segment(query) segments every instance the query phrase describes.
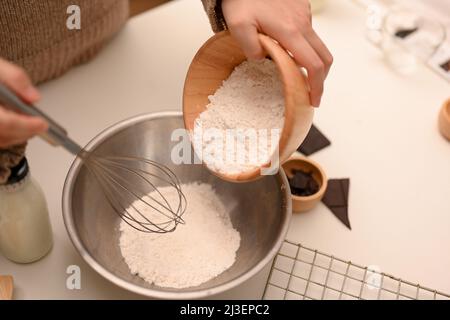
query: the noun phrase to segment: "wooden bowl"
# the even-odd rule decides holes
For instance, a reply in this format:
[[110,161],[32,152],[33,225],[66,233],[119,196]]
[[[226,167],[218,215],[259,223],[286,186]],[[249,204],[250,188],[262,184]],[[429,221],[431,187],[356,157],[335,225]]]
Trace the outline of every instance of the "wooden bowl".
[[443,105],[439,115],[439,129],[441,133],[446,139],[450,141],[450,99],[448,99]]
[[311,172],[313,177],[319,185],[319,190],[315,194],[308,196],[298,196],[291,193],[292,199],[293,212],[305,212],[310,210],[314,208],[322,199],[324,195],[327,188],[328,179],[324,171],[321,166],[317,163],[307,158],[299,156],[292,156],[288,161],[284,163],[283,168],[288,178],[293,178],[293,170],[301,170],[305,172]]
[[4,276],[0,275],[0,300],[11,300],[13,296],[13,277],[11,276]]
[[[183,113],[186,130],[193,131],[196,119],[206,108],[209,102],[208,96],[213,95],[216,91],[229,76],[237,65],[241,64],[246,58],[238,44],[227,30],[213,36],[199,49],[191,64],[185,81],[183,97]],[[314,109],[311,105],[307,82],[305,77],[289,54],[272,39],[267,36],[260,34],[259,39],[268,56],[274,61],[278,68],[284,87],[285,109],[285,122],[281,134],[279,145],[279,160],[282,164],[294,153],[304,140],[312,124]],[[260,167],[253,170],[231,175],[214,172],[213,173],[223,179],[234,182],[242,182],[255,180],[261,177]]]

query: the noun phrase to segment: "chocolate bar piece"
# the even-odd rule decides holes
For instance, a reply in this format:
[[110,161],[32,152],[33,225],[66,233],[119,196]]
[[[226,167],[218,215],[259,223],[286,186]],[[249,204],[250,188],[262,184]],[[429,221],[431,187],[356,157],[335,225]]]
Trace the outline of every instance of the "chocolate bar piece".
[[351,227],[348,215],[348,203],[350,180],[348,179],[329,179],[327,189],[323,198],[322,201],[333,213],[341,222],[351,230]]
[[308,156],[330,145],[331,143],[320,131],[316,126],[312,125],[312,126],[307,136],[301,145],[297,150],[301,153],[307,156]]
[[410,29],[406,29],[398,30],[395,34],[395,36],[399,38],[404,39],[410,35],[418,30],[417,26],[416,28]]
[[444,63],[439,66],[445,71],[448,72],[450,71],[450,60],[449,60]]
[[313,178],[311,173],[298,170],[293,170],[293,177],[288,179],[291,189],[292,194],[299,196],[309,196],[315,194],[319,190],[319,186],[316,180]]

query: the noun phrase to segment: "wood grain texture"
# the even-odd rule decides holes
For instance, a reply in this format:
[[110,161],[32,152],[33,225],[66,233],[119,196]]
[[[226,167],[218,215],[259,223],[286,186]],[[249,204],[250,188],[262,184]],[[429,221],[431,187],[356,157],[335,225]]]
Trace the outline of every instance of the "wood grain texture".
[[439,116],[439,129],[441,133],[446,139],[450,141],[450,99],[448,99],[444,104],[441,109]]
[[[214,94],[225,79],[227,79],[236,66],[243,62],[246,58],[238,43],[233,38],[227,30],[213,36],[199,49],[191,64],[186,77],[183,96],[183,115],[186,129],[190,131],[194,129],[195,121],[201,112],[205,110],[208,103],[208,96]],[[304,140],[312,124],[314,109],[311,105],[307,83],[305,78],[289,54],[272,39],[260,33],[259,39],[267,54],[276,63],[284,86],[285,106],[285,121],[279,144],[279,160],[282,164],[292,155]],[[235,182],[243,182],[255,180],[261,177],[260,167],[255,170],[233,175],[214,173],[224,180]]]
[[13,277],[11,276],[0,276],[0,300],[11,300],[13,296]]

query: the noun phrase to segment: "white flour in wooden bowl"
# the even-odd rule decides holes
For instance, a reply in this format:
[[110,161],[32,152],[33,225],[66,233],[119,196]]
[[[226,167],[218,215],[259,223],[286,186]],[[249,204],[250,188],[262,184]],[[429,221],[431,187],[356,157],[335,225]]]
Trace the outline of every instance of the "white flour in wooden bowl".
[[[121,234],[119,242],[121,252],[131,272],[139,276],[148,282],[161,287],[182,288],[197,286],[217,276],[232,266],[236,257],[236,252],[240,245],[240,233],[233,228],[227,208],[222,202],[211,185],[195,183],[180,186],[187,199],[187,209],[183,216],[185,224],[179,224],[174,232],[163,234],[146,233],[140,232],[131,227],[126,222],[121,221],[120,228]],[[157,189],[162,193],[169,203],[177,203],[179,195],[174,187],[165,187]],[[155,212],[141,202],[136,202],[135,206],[151,220],[156,221]],[[153,195],[158,199],[158,195]]]
[[273,61],[266,59],[261,61],[246,61],[236,67],[230,76],[214,94],[208,98],[210,102],[205,111],[200,114],[195,123],[195,128],[192,134],[194,150],[199,157],[208,167],[214,171],[227,174],[238,174],[255,168],[268,163],[278,144],[284,122],[284,98],[283,85],[278,73],[278,69]]

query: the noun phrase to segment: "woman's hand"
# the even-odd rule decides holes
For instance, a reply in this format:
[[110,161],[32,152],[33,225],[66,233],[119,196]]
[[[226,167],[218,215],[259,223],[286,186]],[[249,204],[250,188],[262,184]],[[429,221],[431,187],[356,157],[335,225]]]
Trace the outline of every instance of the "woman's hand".
[[311,91],[311,105],[318,107],[323,93],[324,83],[333,61],[332,55],[313,29],[312,24],[310,5],[308,0],[222,0],[222,10],[230,32],[238,42],[249,59],[264,59],[264,51],[257,37],[258,32],[266,34],[276,40],[287,50],[292,54],[298,65],[305,68],[308,72],[309,83]]
[[[39,118],[19,114],[9,110],[0,105],[0,148],[5,148],[23,143],[32,137],[46,131],[48,127],[47,123],[43,120]],[[26,73],[20,68],[0,58],[0,82],[8,87],[27,103],[34,103],[39,100],[40,96],[38,91],[32,84]]]

